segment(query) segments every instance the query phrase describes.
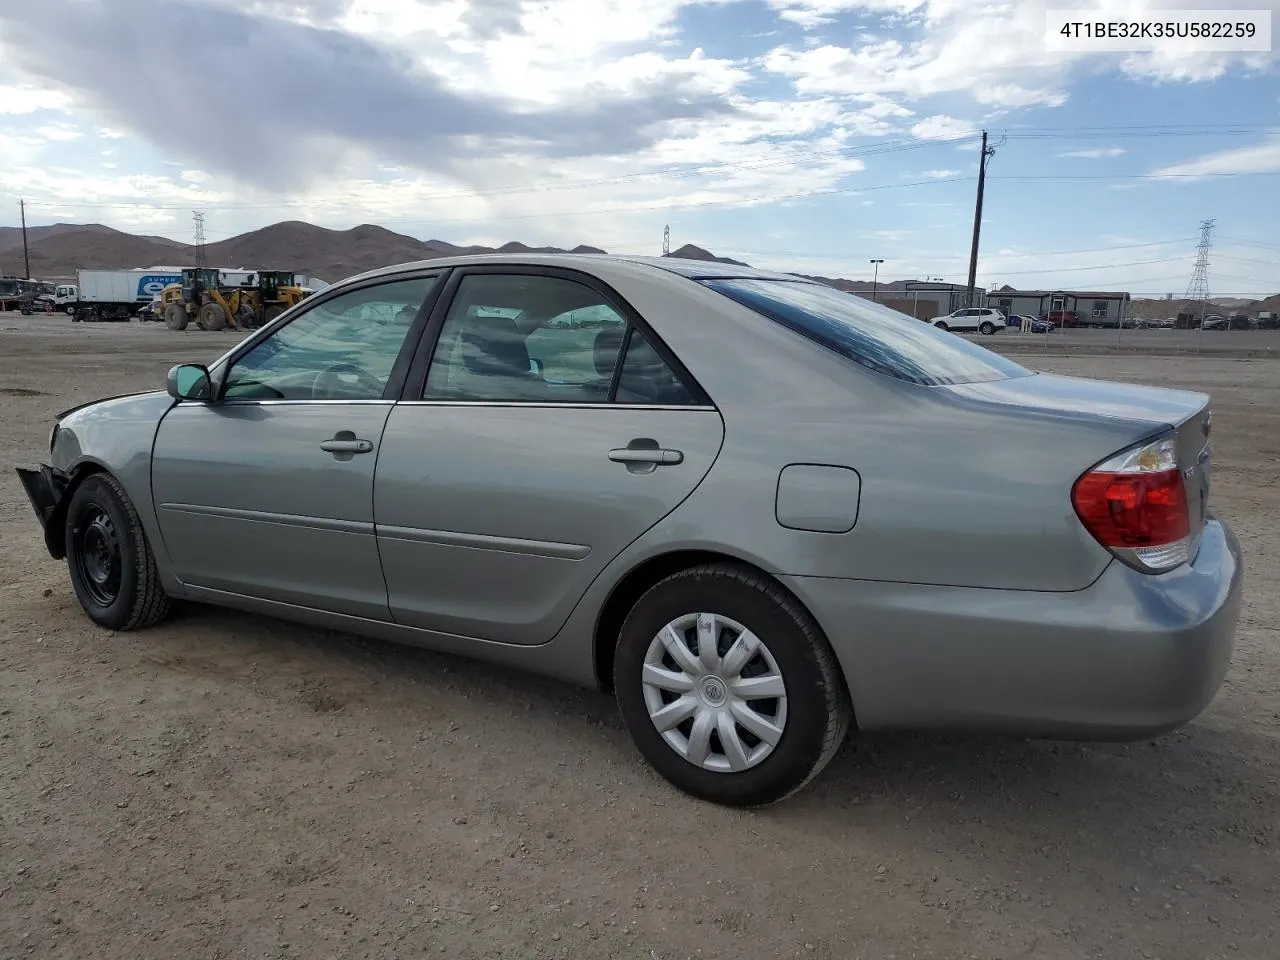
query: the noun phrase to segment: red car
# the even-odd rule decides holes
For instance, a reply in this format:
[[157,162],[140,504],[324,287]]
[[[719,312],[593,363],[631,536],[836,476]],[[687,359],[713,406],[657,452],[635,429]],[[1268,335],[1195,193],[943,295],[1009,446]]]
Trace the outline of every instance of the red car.
[[1074,311],[1051,311],[1041,315],[1038,319],[1052,323],[1057,327],[1066,328],[1075,327],[1080,325],[1078,314]]

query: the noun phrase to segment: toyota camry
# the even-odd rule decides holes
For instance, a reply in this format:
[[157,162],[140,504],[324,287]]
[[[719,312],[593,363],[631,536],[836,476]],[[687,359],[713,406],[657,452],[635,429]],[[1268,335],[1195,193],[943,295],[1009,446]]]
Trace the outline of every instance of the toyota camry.
[[732,264],[610,255],[482,255],[399,265],[352,277],[304,300],[209,364],[178,364],[155,390],[91,403],[60,415],[50,431],[48,463],[18,469],[53,559],[63,560],[84,613],[101,627],[124,632],[158,624],[177,600],[214,604],[511,665],[613,693],[640,754],[675,787],[715,803],[758,806],[790,796],[823,770],[850,728],[1009,732],[1029,736],[1122,739],[1150,737],[1192,720],[1214,697],[1229,666],[1241,594],[1242,560],[1233,531],[1210,510],[1212,411],[1203,393],[1040,374],[960,336],[818,282]]

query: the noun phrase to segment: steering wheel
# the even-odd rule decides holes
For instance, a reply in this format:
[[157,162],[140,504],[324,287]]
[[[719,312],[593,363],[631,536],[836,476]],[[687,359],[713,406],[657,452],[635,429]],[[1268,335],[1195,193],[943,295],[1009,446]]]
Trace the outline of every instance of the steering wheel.
[[[368,391],[375,398],[381,398],[385,385],[371,373],[350,362],[341,361],[329,365],[318,373],[312,382],[312,395],[314,399],[342,399],[349,394],[341,392],[335,393],[331,385],[339,388],[356,386]],[[339,379],[339,374],[351,374],[355,381],[354,385],[345,378]]]

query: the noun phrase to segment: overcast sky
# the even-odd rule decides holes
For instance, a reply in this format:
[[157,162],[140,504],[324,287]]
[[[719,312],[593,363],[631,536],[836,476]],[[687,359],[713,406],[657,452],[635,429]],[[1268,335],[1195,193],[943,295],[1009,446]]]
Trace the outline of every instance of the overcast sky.
[[[1046,47],[1044,3],[1033,0],[35,0],[0,0],[0,224],[17,224],[17,198],[29,201],[29,222],[88,221],[191,240],[191,209],[202,209],[211,241],[288,218],[343,228],[369,221],[415,236],[464,243],[594,244],[615,251],[657,253],[669,223],[673,248],[687,242],[764,266],[870,279],[870,258],[883,258],[881,278],[965,277],[971,235],[979,130],[988,129],[998,148],[989,168],[979,283],[1121,289],[1150,296],[1186,290],[1200,219],[1218,219],[1209,285],[1216,296],[1280,292],[1280,238],[1273,231],[1280,200],[1280,74],[1275,53],[1057,53]],[[1158,5],[1148,0],[1066,0],[1052,5],[1123,13],[1132,21]],[[1160,0],[1159,8],[1232,8],[1246,4]],[[1250,0],[1268,6],[1279,27],[1278,0]]]

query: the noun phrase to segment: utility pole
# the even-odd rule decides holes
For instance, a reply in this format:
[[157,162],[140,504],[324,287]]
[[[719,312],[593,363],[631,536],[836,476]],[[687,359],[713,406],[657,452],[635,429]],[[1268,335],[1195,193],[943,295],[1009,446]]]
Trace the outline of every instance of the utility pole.
[[984,130],[982,134],[979,173],[968,280],[966,306],[972,307],[976,276],[985,183],[985,172],[989,158],[995,154],[995,147],[988,148],[988,133]]
[[23,242],[24,262],[24,279],[31,280],[27,232],[25,217],[25,200],[20,198],[21,225]]
[[869,262],[874,265],[873,284],[873,302],[877,302],[878,278],[878,268],[879,264],[883,263],[884,259],[871,259]]
[[669,256],[670,250],[670,229],[668,224],[664,228],[662,254],[662,256]]

